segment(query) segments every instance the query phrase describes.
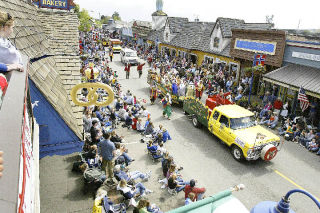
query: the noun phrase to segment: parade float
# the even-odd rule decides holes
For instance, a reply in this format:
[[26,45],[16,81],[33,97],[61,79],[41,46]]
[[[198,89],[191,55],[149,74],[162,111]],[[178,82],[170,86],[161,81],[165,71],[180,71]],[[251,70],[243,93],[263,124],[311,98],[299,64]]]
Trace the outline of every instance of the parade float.
[[208,98],[205,105],[198,100],[197,99],[188,97],[184,100],[183,107],[184,112],[192,118],[192,122],[195,127],[205,126],[213,134],[231,148],[231,153],[234,158],[239,161],[244,159],[249,160],[256,160],[260,158],[266,161],[272,160],[276,155],[279,150],[278,147],[280,144],[280,138],[260,125],[258,125],[252,112],[242,107],[232,103],[228,98],[228,94],[221,95],[217,94],[209,98]]

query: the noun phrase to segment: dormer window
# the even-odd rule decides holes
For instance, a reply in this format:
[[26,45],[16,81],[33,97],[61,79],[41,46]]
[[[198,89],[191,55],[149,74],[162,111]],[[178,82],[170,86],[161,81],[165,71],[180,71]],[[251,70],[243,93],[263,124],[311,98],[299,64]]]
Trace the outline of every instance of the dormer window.
[[167,31],[165,35],[167,41],[168,39],[169,41],[169,33]]
[[218,37],[216,37],[214,38],[214,42],[213,46],[216,48],[220,47],[219,46],[220,40]]

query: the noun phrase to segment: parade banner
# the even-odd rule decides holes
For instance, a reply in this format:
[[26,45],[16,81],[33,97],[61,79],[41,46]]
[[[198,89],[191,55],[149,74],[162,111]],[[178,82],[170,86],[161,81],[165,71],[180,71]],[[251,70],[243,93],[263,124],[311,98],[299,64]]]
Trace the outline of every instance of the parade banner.
[[19,188],[18,209],[18,213],[34,213],[34,184],[33,173],[34,161],[32,143],[32,134],[30,122],[29,120],[27,107],[25,107],[24,113],[24,117],[21,148],[20,163],[20,167]]

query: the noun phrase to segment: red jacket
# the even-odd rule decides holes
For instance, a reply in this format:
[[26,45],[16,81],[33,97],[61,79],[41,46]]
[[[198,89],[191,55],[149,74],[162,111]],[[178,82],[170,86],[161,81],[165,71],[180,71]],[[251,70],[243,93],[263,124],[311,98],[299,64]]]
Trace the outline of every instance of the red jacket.
[[144,65],[146,64],[144,63],[145,64],[141,64],[137,66],[137,70],[140,71],[142,70]]
[[188,197],[189,193],[193,192],[196,196],[195,197],[195,201],[197,198],[198,194],[204,193],[206,191],[205,188],[201,188],[193,187],[193,189],[190,185],[186,185],[184,190],[185,192],[185,199]]
[[274,103],[274,109],[281,110],[283,105],[283,104],[281,100],[276,100]]
[[135,130],[137,129],[137,120],[138,119],[134,118],[133,119],[132,129]]

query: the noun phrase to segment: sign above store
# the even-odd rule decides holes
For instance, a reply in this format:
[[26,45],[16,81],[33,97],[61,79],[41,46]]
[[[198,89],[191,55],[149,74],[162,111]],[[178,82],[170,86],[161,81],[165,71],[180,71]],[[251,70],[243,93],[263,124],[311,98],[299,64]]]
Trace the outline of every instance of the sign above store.
[[262,53],[270,55],[275,55],[277,42],[259,41],[261,40],[254,40],[240,39],[236,38],[234,48],[235,49],[246,51],[254,52],[258,53]]
[[60,9],[63,10],[69,10],[74,8],[75,4],[73,1],[74,0],[33,0],[33,3],[38,6],[42,8]]
[[292,57],[303,59],[307,60],[318,61],[320,62],[320,55],[306,53],[300,52],[292,52]]

